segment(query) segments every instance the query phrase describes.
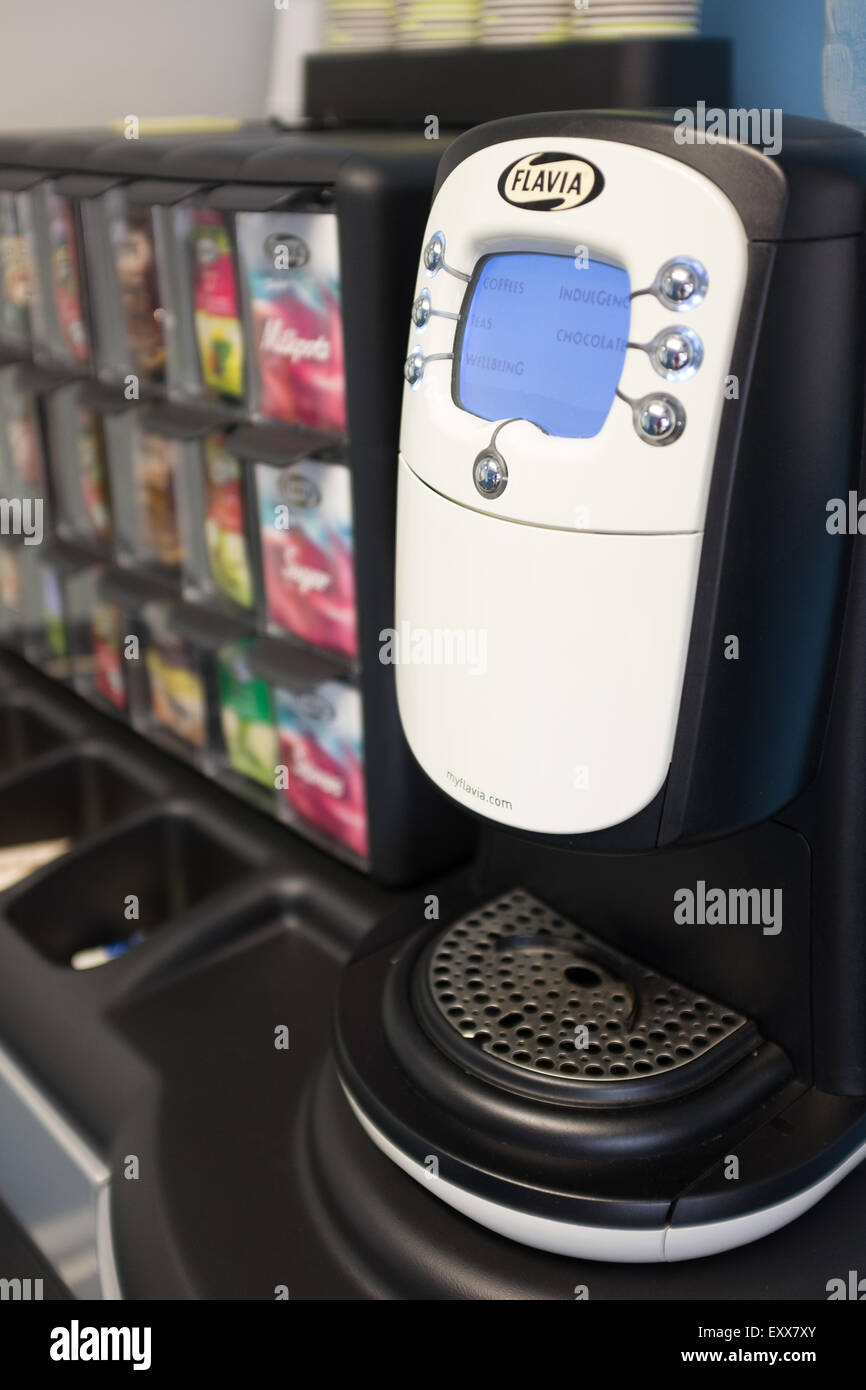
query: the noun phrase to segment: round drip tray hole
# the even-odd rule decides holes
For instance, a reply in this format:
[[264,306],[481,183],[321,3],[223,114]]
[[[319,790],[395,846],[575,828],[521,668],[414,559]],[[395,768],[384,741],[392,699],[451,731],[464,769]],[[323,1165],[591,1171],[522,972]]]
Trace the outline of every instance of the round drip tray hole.
[[499,1027],[509,1029],[523,1022],[523,1015],[517,1011],[513,1011],[502,1016],[498,1021]]
[[565,979],[581,988],[590,989],[598,987],[602,982],[602,976],[598,971],[584,964],[577,964],[566,967],[564,971]]

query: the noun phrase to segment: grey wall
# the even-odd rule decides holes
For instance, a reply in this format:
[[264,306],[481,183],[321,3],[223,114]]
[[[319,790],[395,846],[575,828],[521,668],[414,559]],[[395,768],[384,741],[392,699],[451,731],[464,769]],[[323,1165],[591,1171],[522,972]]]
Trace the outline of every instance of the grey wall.
[[[274,23],[292,24],[292,0],[277,14],[274,0],[0,0],[0,130],[103,123],[127,115],[227,115],[245,117],[264,115]],[[704,0],[704,33],[731,35],[736,45],[735,101],[739,104],[779,107],[821,116],[821,52],[824,0]]]
[[273,0],[0,0],[0,130],[100,124],[129,115],[223,115],[248,117],[264,115],[275,8]]

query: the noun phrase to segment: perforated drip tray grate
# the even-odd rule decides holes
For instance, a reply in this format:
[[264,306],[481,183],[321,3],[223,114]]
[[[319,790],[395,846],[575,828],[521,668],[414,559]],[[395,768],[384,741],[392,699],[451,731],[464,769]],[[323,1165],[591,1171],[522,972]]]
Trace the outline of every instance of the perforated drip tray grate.
[[648,1101],[693,1089],[720,1074],[761,1041],[757,1030],[746,1017],[620,954],[523,891],[515,890],[458,921],[435,939],[419,961],[413,997],[422,1019],[435,1041],[462,1065],[510,1087],[596,1103]]

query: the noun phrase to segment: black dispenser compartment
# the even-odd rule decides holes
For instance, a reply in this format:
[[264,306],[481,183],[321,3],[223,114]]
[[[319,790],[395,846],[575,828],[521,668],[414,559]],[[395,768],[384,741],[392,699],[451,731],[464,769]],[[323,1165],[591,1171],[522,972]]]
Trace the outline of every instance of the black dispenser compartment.
[[[246,908],[241,938],[226,914],[226,940],[204,962],[121,1006],[113,1019],[121,1038],[161,1078],[156,1124],[142,1109],[123,1141],[160,1175],[159,1182],[114,1184],[112,1225],[127,1298],[151,1298],[156,1280],[162,1297],[273,1298],[276,1286],[285,1282],[301,1297],[332,1297],[335,1277],[340,1297],[355,1297],[353,1285],[311,1252],[318,1249],[316,1217],[299,1182],[296,1149],[305,1129],[307,1086],[327,1046],[331,1006],[344,950],[348,905],[339,894],[322,895],[301,878],[284,885],[264,886]],[[161,1182],[170,1184],[172,1215],[184,1267],[169,1270],[159,1252],[141,1234],[162,1220],[152,1203]],[[285,1046],[276,1047],[273,1028],[285,1025]],[[210,1207],[220,1218],[201,1221]],[[213,1029],[218,1014],[226,1025]],[[208,1153],[213,1161],[198,1163]]]
[[[26,974],[25,993],[67,988],[71,995],[109,1003],[206,958],[215,945],[254,929],[248,902],[267,884],[302,863],[304,873],[292,879],[292,899],[314,923],[332,900],[330,881],[339,876],[330,857],[299,842],[282,828],[151,746],[16,659],[0,656],[0,706],[31,711],[64,742],[41,753],[33,744],[33,759],[0,778],[0,849],[59,841],[54,858],[37,861],[0,893],[0,985],[0,1008],[10,1024],[17,1007],[11,956]],[[389,900],[387,892],[350,873],[354,897],[350,908],[343,894],[343,940],[349,944],[368,927]],[[110,962],[111,969],[65,970],[76,952],[125,942],[135,936],[135,949]]]
[[0,704],[0,775],[13,771],[42,754],[60,746],[68,736],[61,729],[44,718],[42,714],[22,703],[10,702]]
[[94,833],[139,809],[152,792],[146,780],[138,778],[106,749],[85,742],[72,745],[40,759],[38,766],[27,767],[0,782],[0,848],[61,839],[75,842]]
[[205,899],[222,893],[249,868],[248,862],[224,840],[206,831],[188,810],[160,810],[92,843],[41,872],[37,880],[22,890],[7,907],[7,918],[39,951],[55,963],[68,964],[75,952],[127,939],[135,933],[149,935],[185,913]]

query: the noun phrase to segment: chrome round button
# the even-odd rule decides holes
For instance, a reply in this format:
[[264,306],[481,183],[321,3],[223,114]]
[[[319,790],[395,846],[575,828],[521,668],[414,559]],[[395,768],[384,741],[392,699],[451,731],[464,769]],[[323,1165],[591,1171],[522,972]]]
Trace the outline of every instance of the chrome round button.
[[404,365],[404,377],[408,384],[413,387],[419,383],[423,377],[424,367],[424,356],[420,349],[414,349],[408,356]]
[[703,359],[703,345],[698,335],[688,328],[672,328],[663,330],[652,340],[647,349],[653,366],[660,375],[667,379],[687,379],[697,371]]
[[674,397],[666,395],[649,395],[634,404],[634,422],[636,431],[645,442],[654,445],[667,445],[679,437],[685,428],[686,418],[682,405]]
[[445,246],[445,237],[441,232],[437,232],[428,241],[423,252],[423,262],[428,272],[435,273],[444,264]]
[[412,320],[416,327],[423,328],[429,321],[432,311],[432,302],[429,290],[424,288],[414,302],[411,313]]
[[488,500],[499,497],[507,485],[508,473],[504,459],[498,451],[489,447],[476,457],[473,467],[473,481],[478,492]]
[[674,259],[665,264],[659,272],[654,287],[656,297],[663,303],[679,312],[689,311],[703,302],[708,286],[707,272],[701,263],[695,259],[683,257]]

